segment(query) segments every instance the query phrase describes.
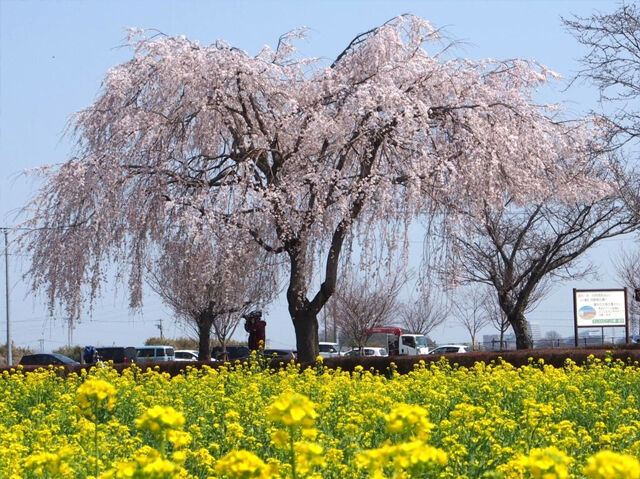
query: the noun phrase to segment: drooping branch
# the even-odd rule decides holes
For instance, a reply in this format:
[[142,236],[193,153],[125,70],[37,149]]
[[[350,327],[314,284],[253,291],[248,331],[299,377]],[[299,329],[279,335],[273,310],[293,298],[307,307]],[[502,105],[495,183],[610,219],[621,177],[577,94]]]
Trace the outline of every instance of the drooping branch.
[[[220,42],[204,46],[183,37],[140,37],[130,60],[111,69],[94,104],[75,115],[69,131],[77,138],[77,160],[45,173],[45,185],[30,207],[29,227],[56,227],[72,223],[84,225],[69,231],[29,236],[24,242],[33,259],[30,275],[34,289],[44,288],[52,305],[58,300],[76,316],[97,295],[114,262],[119,278],[125,278],[134,305],[141,301],[143,270],[175,235],[189,248],[221,240],[225,246],[216,256],[237,258],[237,247],[284,259],[289,267],[287,297],[301,347],[300,359],[312,361],[317,356],[316,315],[335,291],[339,261],[354,241],[392,249],[408,243],[394,237],[373,241],[380,225],[403,225],[393,234],[406,237],[412,220],[437,213],[443,222],[499,204],[508,196],[518,206],[552,197],[556,202],[573,201],[579,195],[590,201],[608,193],[610,185],[594,178],[584,165],[600,165],[601,157],[592,153],[601,140],[598,124],[587,120],[563,123],[553,120],[556,110],[532,102],[533,91],[554,75],[542,66],[520,60],[496,61],[447,60],[427,50],[437,40],[437,31],[426,21],[406,14],[355,38],[329,68],[297,57],[288,36],[275,51],[265,47],[256,57]],[[266,261],[275,272],[284,266],[277,260]],[[236,246],[223,239],[238,238]]]

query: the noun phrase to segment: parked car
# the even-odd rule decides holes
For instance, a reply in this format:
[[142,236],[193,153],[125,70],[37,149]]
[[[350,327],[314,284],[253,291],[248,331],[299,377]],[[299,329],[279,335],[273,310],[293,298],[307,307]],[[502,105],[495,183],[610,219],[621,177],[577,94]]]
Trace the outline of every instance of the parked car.
[[347,352],[344,356],[388,356],[388,352],[386,348],[378,347],[364,347],[361,355],[360,348],[354,348]]
[[115,363],[128,363],[135,362],[137,354],[135,347],[121,347],[114,346],[110,347],[97,347],[98,359],[102,361],[112,361]]
[[173,361],[175,358],[173,346],[161,345],[151,345],[149,346],[144,346],[136,347],[136,362],[145,362],[168,361]]
[[293,350],[285,349],[273,349],[263,349],[260,353],[266,357],[269,358],[280,360],[288,362],[296,359],[296,355]]
[[340,355],[341,346],[338,343],[328,342],[319,342],[319,355],[324,358],[335,357],[341,356]]
[[195,350],[175,350],[174,355],[176,361],[197,361],[199,357],[199,351]]
[[[226,360],[233,361],[237,359],[244,359],[249,357],[251,352],[249,348],[246,346],[231,345],[233,346],[226,346],[227,356]],[[224,360],[222,348],[221,346],[215,346],[211,352],[212,359],[219,360]]]
[[466,353],[470,351],[469,347],[465,345],[455,344],[447,344],[435,348],[428,353],[431,354],[438,354],[443,355],[441,354],[456,353]]
[[59,366],[74,365],[79,365],[80,363],[64,355],[56,353],[40,353],[36,354],[24,355],[18,363],[25,366],[30,365],[42,366],[53,365]]

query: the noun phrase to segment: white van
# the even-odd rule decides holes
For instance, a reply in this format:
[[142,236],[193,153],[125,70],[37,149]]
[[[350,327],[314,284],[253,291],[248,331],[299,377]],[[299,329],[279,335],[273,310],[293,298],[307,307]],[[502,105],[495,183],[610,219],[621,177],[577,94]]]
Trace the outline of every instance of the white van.
[[144,346],[136,347],[136,362],[142,363],[142,362],[165,361],[171,361],[175,360],[175,354],[173,346],[157,345],[153,345],[151,346]]

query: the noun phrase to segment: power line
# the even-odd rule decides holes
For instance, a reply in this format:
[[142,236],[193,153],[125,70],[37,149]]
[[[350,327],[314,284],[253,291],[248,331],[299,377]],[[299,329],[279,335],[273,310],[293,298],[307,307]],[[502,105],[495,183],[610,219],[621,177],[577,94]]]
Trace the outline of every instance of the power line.
[[34,231],[57,230],[70,229],[80,227],[77,223],[73,225],[65,225],[53,227],[12,227],[0,226],[0,229],[4,229],[14,231],[25,231],[29,232]]
[[[137,319],[133,318],[128,320],[104,319],[82,319],[78,320],[75,324],[79,325],[91,323],[129,323],[133,324],[138,323],[152,323],[157,322],[157,320],[149,319]],[[49,316],[45,316],[43,317],[35,317],[27,319],[14,320],[12,323],[38,323],[49,320],[64,322],[69,320],[65,318],[53,318]]]

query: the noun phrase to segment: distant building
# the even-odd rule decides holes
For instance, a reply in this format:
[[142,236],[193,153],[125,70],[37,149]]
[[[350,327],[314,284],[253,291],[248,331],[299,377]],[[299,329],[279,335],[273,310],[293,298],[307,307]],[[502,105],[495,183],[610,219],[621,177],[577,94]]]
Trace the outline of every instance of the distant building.
[[503,335],[503,343],[501,348],[500,341],[500,334],[486,334],[482,336],[482,348],[485,350],[516,350],[516,339],[514,333],[508,333]]
[[[602,344],[611,344],[624,343],[625,339],[623,331],[619,327],[617,331],[612,328],[581,328],[578,332],[578,346],[586,346]],[[573,343],[573,337],[571,339]]]
[[[503,334],[503,343],[501,348],[500,341],[500,334],[487,334],[482,336],[482,347],[486,350],[516,350],[516,337],[510,328],[508,333]],[[542,337],[540,324],[528,322],[528,325],[531,332],[533,342],[535,346],[540,342]]]

